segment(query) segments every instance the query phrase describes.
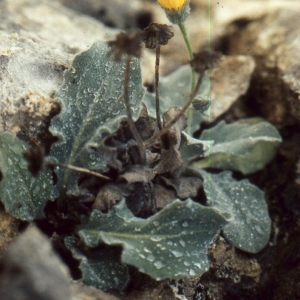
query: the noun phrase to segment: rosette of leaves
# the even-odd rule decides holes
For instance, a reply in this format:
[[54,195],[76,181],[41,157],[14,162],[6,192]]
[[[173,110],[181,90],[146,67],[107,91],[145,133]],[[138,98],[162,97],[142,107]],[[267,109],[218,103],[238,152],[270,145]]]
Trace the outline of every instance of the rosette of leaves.
[[[132,265],[155,278],[178,278],[200,275],[209,268],[208,247],[215,236],[221,232],[228,241],[242,250],[253,253],[260,251],[268,242],[271,223],[263,193],[247,180],[236,181],[228,171],[218,174],[211,174],[199,168],[208,167],[238,170],[246,174],[263,168],[274,156],[281,139],[275,128],[265,121],[252,119],[243,123],[226,124],[222,122],[212,129],[204,131],[199,139],[192,136],[193,131],[199,126],[199,119],[193,119],[192,128],[181,134],[186,127],[184,116],[167,133],[170,143],[170,149],[152,148],[146,149],[147,166],[126,166],[116,170],[120,170],[115,181],[106,186],[109,195],[111,185],[118,188],[116,205],[108,206],[107,211],[93,210],[89,216],[84,216],[72,237],[67,237],[65,241],[75,258],[79,259],[84,281],[88,284],[104,289],[123,289],[128,281],[128,265]],[[122,151],[132,142],[132,138],[121,144],[118,134],[124,138],[126,129],[118,124],[125,115],[125,107],[122,100],[124,64],[111,61],[108,54],[110,49],[105,43],[99,42],[75,58],[72,67],[64,74],[64,84],[56,96],[62,107],[61,113],[52,120],[51,131],[60,138],[51,151],[51,159],[64,163],[99,170],[109,169],[100,146],[105,135],[115,147],[123,147]],[[11,135],[1,135],[1,199],[8,211],[12,205],[11,212],[24,219],[32,219],[41,216],[46,199],[53,197],[51,173],[42,173],[36,180],[25,172],[27,165],[22,157],[22,152],[27,150],[27,145]],[[184,87],[179,84],[183,72],[171,74],[161,85],[163,115],[165,124],[171,121],[173,115],[177,114],[185,96]],[[148,198],[157,203],[161,201],[162,194],[152,191],[158,186],[172,191],[175,196],[160,206],[161,210],[144,219],[137,216],[126,204],[130,200],[148,203]],[[137,116],[144,92],[141,82],[139,60],[132,59],[129,93],[133,113]],[[56,188],[62,194],[78,194],[78,175],[70,170],[57,169],[58,178]],[[147,94],[143,100],[147,107],[137,122],[146,139],[156,132],[150,117],[153,110],[152,96]],[[27,185],[22,191],[16,190],[23,196],[33,195],[37,200],[29,205],[34,213],[25,213],[17,206],[27,202],[11,192],[19,183],[21,187],[24,181]],[[200,204],[192,200],[201,185],[201,179],[207,201]],[[189,193],[193,183],[200,182],[195,193]],[[125,153],[126,164],[135,159],[129,153]],[[204,81],[202,89],[204,95],[208,85]],[[121,159],[119,154],[112,159]],[[190,169],[185,168],[190,162]]]
[[[116,273],[121,271],[120,259],[123,264],[133,265],[141,271],[146,273],[157,279],[168,278],[179,278],[196,275],[200,275],[209,268],[208,247],[214,237],[221,231],[225,238],[236,247],[248,252],[255,253],[261,250],[268,243],[271,223],[263,193],[256,187],[246,180],[238,181],[233,178],[229,172],[213,174],[198,170],[198,164],[203,164],[211,158],[215,160],[213,155],[220,155],[216,149],[222,149],[223,153],[219,161],[225,160],[223,165],[219,164],[219,168],[229,168],[249,173],[260,169],[272,159],[280,142],[280,136],[273,126],[263,120],[253,119],[242,123],[228,124],[222,123],[210,130],[204,131],[200,139],[194,138],[187,132],[178,135],[178,130],[185,130],[185,125],[175,126],[171,132],[176,141],[171,145],[180,150],[179,154],[187,162],[197,159],[203,159],[192,164],[188,172],[195,178],[202,178],[204,190],[208,201],[205,206],[190,199],[183,201],[178,199],[173,200],[160,211],[147,219],[137,218],[127,206],[125,200],[114,206],[105,213],[95,209],[90,216],[82,218],[82,223],[76,230],[78,236],[83,243],[98,253],[99,260],[90,264],[79,250],[72,247],[72,251],[84,266],[85,270],[97,265],[97,269],[104,269],[106,264],[105,259],[101,258],[101,245],[122,246],[121,257],[115,260],[111,257]],[[180,89],[180,78],[185,71],[183,69],[162,80],[161,88],[162,110],[168,110],[168,115],[164,114],[164,118],[171,116],[173,111],[168,109],[175,103],[170,101],[184,102],[185,91]],[[135,180],[145,181],[151,188],[154,176],[145,175],[150,169],[142,171],[140,167],[135,177],[133,169],[119,178],[126,178],[127,184]],[[170,188],[175,188],[178,197],[180,193],[176,182],[185,182],[180,178],[180,173],[176,173],[179,178],[175,179],[162,177],[163,182]],[[146,104],[149,115],[155,116],[154,98],[148,92],[142,101]],[[153,171],[156,175],[164,174],[162,170],[166,165],[162,154],[159,162],[154,166]],[[109,275],[102,274],[96,281],[105,278],[108,283],[114,284]],[[200,92],[205,94],[207,85],[205,80]],[[90,282],[88,273],[85,271],[84,282]],[[193,130],[199,125],[199,120],[194,119]],[[118,190],[118,200],[123,195],[117,182]],[[122,277],[121,281],[124,285],[127,278]],[[108,185],[105,193],[111,190]],[[228,133],[235,132],[234,137]],[[95,270],[90,274],[96,274]]]

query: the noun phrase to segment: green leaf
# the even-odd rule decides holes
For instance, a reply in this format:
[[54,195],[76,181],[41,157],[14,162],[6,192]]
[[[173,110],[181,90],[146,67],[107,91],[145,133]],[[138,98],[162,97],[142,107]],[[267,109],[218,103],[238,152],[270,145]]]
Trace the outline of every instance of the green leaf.
[[[102,139],[101,134],[103,131],[110,132],[114,131],[117,127],[120,120],[125,117],[126,113],[124,101],[122,97],[123,93],[124,63],[111,61],[109,54],[110,48],[105,42],[97,42],[87,51],[80,53],[74,60],[71,69],[67,70],[64,75],[64,83],[62,87],[55,96],[61,103],[62,109],[59,115],[53,118],[51,124],[51,130],[53,134],[58,136],[60,140],[53,145],[50,155],[60,162],[86,168],[97,170],[106,168],[106,162],[103,158],[100,153],[94,150],[100,145]],[[140,102],[144,93],[144,89],[142,86],[139,60],[135,58],[131,58],[131,67],[129,87],[129,96],[133,115],[136,117],[140,109]],[[69,194],[78,194],[77,182],[79,175],[74,171],[58,168],[58,189],[68,190]]]
[[201,140],[194,138],[185,132],[182,132],[181,134],[182,140],[181,138],[180,151],[182,156],[185,161],[187,162],[195,158],[199,157],[203,157],[208,155],[208,151],[211,147],[213,145],[213,141],[207,141]]
[[65,238],[65,244],[67,248],[72,251],[73,257],[81,261],[79,266],[82,273],[82,282],[89,286],[93,286],[97,288],[105,291],[111,289],[121,290],[125,288],[130,279],[129,275],[128,266],[120,262],[121,249],[115,247],[107,246],[103,244],[99,248],[90,250],[88,253],[89,254],[85,253],[76,246],[76,238],[70,236]]
[[253,253],[258,252],[265,247],[269,240],[271,228],[271,221],[268,213],[268,209],[263,192],[247,180],[238,181],[232,178],[231,172],[227,171],[217,174],[210,174],[201,169],[200,173],[204,179],[204,187],[208,200],[210,206],[220,212],[229,222],[222,230],[226,239],[236,247],[245,251]]
[[210,140],[215,142],[210,149],[209,156],[191,165],[197,168],[204,168],[208,167],[224,169],[228,169],[240,171],[244,174],[249,174],[261,169],[272,160],[276,153],[278,147],[281,142],[281,138],[278,132],[274,126],[267,122],[257,118],[253,118],[230,124],[226,124],[223,120],[214,127],[212,129],[204,130],[199,140]]
[[28,145],[12,134],[5,132],[0,135],[0,167],[2,176],[2,180],[0,182],[0,195],[1,201],[4,205],[6,211],[17,218],[24,220],[31,220],[44,217],[43,209],[47,201],[52,199],[56,196],[53,191],[53,183],[51,171],[47,170],[40,172],[37,178],[33,177],[28,170],[28,164],[23,157],[24,152],[28,151]]
[[[169,75],[164,77],[160,77],[160,84],[159,88],[160,94],[160,105],[161,113],[167,112],[169,108],[175,106],[180,108],[184,106],[190,95],[191,91],[191,71],[190,66],[182,66],[173,72]],[[146,93],[142,101],[146,104],[148,110],[149,116],[156,119],[155,94],[147,92]],[[198,111],[191,108],[193,112],[191,124],[193,128],[188,128],[188,133],[192,133],[198,128],[202,118],[203,118],[203,111]],[[203,96],[205,99],[209,93],[209,78],[206,72],[198,92],[198,97]]]
[[164,208],[164,209],[148,219],[142,219],[135,217],[127,207],[123,201],[106,214],[101,213],[100,211],[94,210],[90,218],[79,229],[78,234],[86,245],[90,247],[96,247],[99,243],[104,242],[110,245],[121,245],[123,248],[122,257],[122,261],[135,266],[142,272],[144,272],[159,280],[163,278],[180,278],[188,276],[199,275],[206,271],[209,267],[209,261],[207,256],[207,252],[210,242],[220,229],[226,222],[224,218],[216,212],[213,208],[205,207],[189,199],[185,201],[176,200]]

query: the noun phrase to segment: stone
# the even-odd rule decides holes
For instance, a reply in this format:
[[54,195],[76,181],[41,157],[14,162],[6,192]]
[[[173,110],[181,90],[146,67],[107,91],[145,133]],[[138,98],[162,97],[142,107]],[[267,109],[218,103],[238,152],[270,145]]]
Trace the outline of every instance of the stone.
[[0,96],[0,131],[8,131],[17,134],[25,130],[22,134],[32,136],[36,133],[34,128],[48,120],[50,115],[57,111],[57,105],[53,100],[53,94],[58,90],[62,83],[64,70],[69,68],[75,54],[86,49],[99,39],[105,40],[113,38],[116,31],[89,17],[67,8],[57,1],[35,0],[23,0],[11,1],[5,0],[0,3],[1,28],[0,33],[0,81],[1,85]]
[[49,239],[42,234],[37,228],[31,226],[10,245],[1,262],[0,283],[0,289],[1,299],[10,300],[29,300],[33,299],[46,300],[71,300],[71,294],[69,286],[70,279],[68,271],[66,267],[57,256],[52,249]]

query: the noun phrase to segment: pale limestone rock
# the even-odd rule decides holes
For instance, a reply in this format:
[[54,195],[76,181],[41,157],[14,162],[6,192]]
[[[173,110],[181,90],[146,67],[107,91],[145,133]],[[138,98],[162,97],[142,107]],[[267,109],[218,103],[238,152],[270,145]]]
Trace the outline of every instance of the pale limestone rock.
[[[17,133],[28,126],[34,131],[37,124],[42,124],[57,107],[52,99],[54,92],[58,90],[62,83],[63,77],[63,71],[69,67],[74,57],[78,52],[88,49],[95,41],[100,39],[105,40],[113,38],[116,31],[105,26],[101,23],[92,18],[68,9],[56,1],[38,0],[19,0],[13,1],[5,0],[0,3],[0,17],[1,21],[0,36],[0,78],[1,82],[0,97],[0,131],[8,131]],[[32,101],[39,101],[38,109],[33,113],[32,109],[38,105],[31,106]]]
[[210,90],[211,102],[212,102],[211,107],[212,120],[218,117],[228,109],[238,98],[246,93],[249,87],[251,78],[255,65],[254,59],[249,56],[244,56],[241,55],[237,56],[224,56],[219,62],[216,68],[212,70],[211,75],[211,92]]

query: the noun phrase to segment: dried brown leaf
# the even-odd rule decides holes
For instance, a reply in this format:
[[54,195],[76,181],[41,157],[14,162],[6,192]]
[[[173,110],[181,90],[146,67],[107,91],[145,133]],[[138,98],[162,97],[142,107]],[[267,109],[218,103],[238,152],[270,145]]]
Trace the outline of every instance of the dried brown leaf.
[[174,190],[165,188],[165,187],[159,184],[154,184],[154,195],[156,202],[157,209],[159,210],[163,209],[166,205],[170,203],[175,199],[176,199],[176,194]]
[[110,136],[109,138],[105,140],[100,149],[101,153],[106,160],[107,164],[107,166],[111,167],[119,171],[120,173],[123,169],[123,165],[121,159],[120,161],[120,157],[123,157],[125,161],[126,159],[128,162],[129,158],[125,147],[121,145],[118,147],[110,146],[106,145],[107,140],[112,138]]
[[185,199],[189,198],[196,197],[198,193],[198,191],[202,186],[202,181],[200,178],[194,177],[189,177],[171,178],[161,177],[162,181],[169,187],[170,187],[175,190],[177,197],[181,199]]
[[161,158],[161,155],[159,153],[153,152],[148,149],[146,149],[146,162],[147,166],[151,167],[153,168],[158,162]]
[[155,174],[164,174],[168,172],[170,172],[171,176],[178,177],[180,174],[184,165],[184,161],[181,157],[181,153],[174,147],[172,147],[167,150],[162,149],[161,154],[161,159],[159,163],[155,166],[154,170]]
[[[168,139],[170,144],[172,145],[178,150],[180,145],[181,137],[181,131],[183,131],[187,126],[187,117],[183,114],[176,123],[171,127],[167,133]],[[181,110],[177,107],[170,107],[168,111],[163,114],[164,127],[167,125],[179,114]]]
[[154,195],[153,184],[150,182],[136,182],[128,186],[128,188],[132,189],[130,194],[126,199],[126,204],[128,208],[132,211],[134,215],[137,215],[141,217],[147,217],[151,215],[156,212],[156,204]]
[[123,196],[124,190],[123,185],[107,184],[106,185],[102,187],[98,193],[94,203],[93,205],[93,209],[97,209],[101,211],[107,211],[111,209],[111,207],[120,202]]
[[125,181],[129,184],[137,182],[141,182],[145,183],[149,182],[154,178],[155,174],[152,169],[139,165],[136,165],[132,166],[123,174],[118,177],[118,181],[124,180]]

